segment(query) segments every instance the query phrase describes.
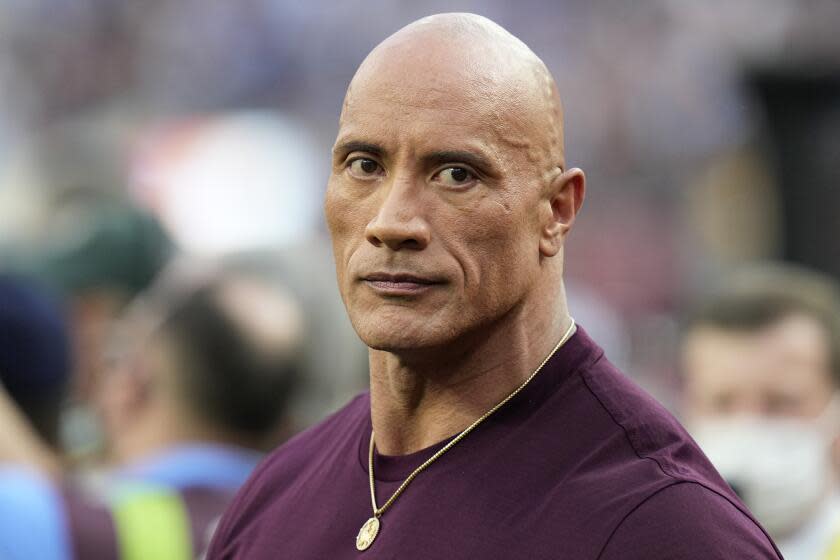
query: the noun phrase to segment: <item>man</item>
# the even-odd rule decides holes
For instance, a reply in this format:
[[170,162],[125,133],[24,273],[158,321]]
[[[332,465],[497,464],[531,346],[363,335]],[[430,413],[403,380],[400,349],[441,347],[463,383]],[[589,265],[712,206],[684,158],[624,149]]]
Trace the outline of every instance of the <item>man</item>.
[[840,384],[840,291],[830,278],[809,270],[779,265],[764,265],[740,272],[728,282],[727,289],[706,301],[690,319],[683,343],[682,358],[685,377],[685,411],[693,434],[717,467],[775,539],[787,560],[840,559],[840,498],[836,471],[840,434],[840,409],[837,397]]
[[339,287],[353,325],[369,349],[371,391],[279,450],[260,467],[223,518],[208,557],[213,559],[484,558],[654,559],[778,558],[775,547],[677,423],[651,399],[618,373],[569,315],[562,286],[563,244],[584,198],[584,173],[564,164],[560,99],[546,67],[524,44],[493,23],[476,15],[446,14],[419,20],[384,41],[366,58],[350,84],[341,115],[325,207],[333,242]]
[[[117,329],[100,401],[116,470],[100,480],[86,480],[81,486],[68,479],[51,482],[30,476],[24,491],[0,483],[0,547],[4,560],[26,558],[95,560],[145,558],[184,560],[195,558],[205,550],[218,517],[262,456],[259,451],[288,436],[288,426],[282,425],[295,376],[303,328],[302,315],[295,301],[260,279],[233,272],[198,274],[191,268],[188,275],[170,271],[128,310]],[[33,525],[41,529],[27,555],[15,553]],[[27,461],[39,466],[35,457]]]

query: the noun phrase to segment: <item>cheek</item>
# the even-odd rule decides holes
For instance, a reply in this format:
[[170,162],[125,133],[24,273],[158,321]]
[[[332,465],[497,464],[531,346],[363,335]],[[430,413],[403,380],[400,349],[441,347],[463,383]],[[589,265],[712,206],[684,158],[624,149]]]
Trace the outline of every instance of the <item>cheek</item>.
[[354,246],[354,241],[364,237],[364,230],[367,222],[365,218],[365,206],[358,199],[347,196],[340,186],[331,180],[325,196],[324,207],[324,213],[329,232],[332,240],[335,262],[339,276],[346,265]]
[[335,180],[331,179],[326,192],[324,202],[324,213],[327,225],[331,235],[334,240],[348,229],[347,211],[349,210],[350,205],[348,200],[340,194],[339,187],[335,185]]
[[460,259],[465,272],[468,291],[474,291],[489,305],[508,301],[516,296],[528,279],[532,276],[534,265],[538,263],[538,239],[532,239],[529,226],[518,215],[496,201],[483,201],[478,205],[460,210],[457,223],[446,225],[459,233],[464,245],[460,248],[464,256]]

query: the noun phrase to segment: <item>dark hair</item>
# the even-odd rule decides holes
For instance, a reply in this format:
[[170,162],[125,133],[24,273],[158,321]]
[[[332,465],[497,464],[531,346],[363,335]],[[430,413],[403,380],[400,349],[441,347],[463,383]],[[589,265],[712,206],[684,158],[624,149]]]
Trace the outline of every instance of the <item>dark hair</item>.
[[830,366],[834,381],[840,386],[840,289],[831,277],[815,271],[788,264],[764,264],[740,271],[731,277],[722,290],[696,307],[688,316],[685,330],[689,331],[699,327],[708,326],[727,330],[751,332],[761,330],[793,315],[802,315],[815,319],[824,329],[829,340]]
[[172,306],[158,333],[173,350],[177,369],[176,386],[180,388],[187,403],[198,416],[210,424],[240,434],[260,437],[269,434],[285,414],[296,383],[299,362],[296,348],[269,348],[255,340],[243,326],[220,301],[219,292],[225,280],[219,279],[197,289]]

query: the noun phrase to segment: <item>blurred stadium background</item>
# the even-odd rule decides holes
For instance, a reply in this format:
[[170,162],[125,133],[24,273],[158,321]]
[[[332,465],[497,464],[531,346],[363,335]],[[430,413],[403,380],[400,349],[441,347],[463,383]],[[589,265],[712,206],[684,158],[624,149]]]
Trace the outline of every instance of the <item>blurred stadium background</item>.
[[283,0],[147,0],[0,0],[0,250],[1,266],[43,268],[44,255],[72,255],[44,277],[66,289],[79,268],[105,266],[143,250],[133,246],[90,246],[98,227],[132,228],[110,206],[128,204],[158,218],[180,251],[203,256],[227,256],[274,271],[321,311],[313,329],[312,370],[321,373],[297,411],[302,424],[316,420],[365,384],[366,362],[338,303],[320,202],[329,167],[329,154],[344,90],[360,60],[378,41],[406,23],[432,12],[462,10],[485,14],[518,35],[544,59],[558,81],[565,102],[568,161],[589,174],[588,200],[566,252],[572,311],[617,362],[669,406],[675,405],[677,332],[681,310],[736,265],[772,257],[800,263],[840,276],[840,39],[840,3],[830,0],[587,1],[437,1],[295,2]]

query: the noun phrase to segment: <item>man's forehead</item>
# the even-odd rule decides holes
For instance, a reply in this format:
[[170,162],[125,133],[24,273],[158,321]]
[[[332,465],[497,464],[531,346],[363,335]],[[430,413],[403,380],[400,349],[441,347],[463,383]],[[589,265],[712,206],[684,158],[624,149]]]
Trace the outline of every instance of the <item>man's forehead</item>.
[[495,81],[493,76],[476,76],[451,66],[419,70],[396,66],[357,76],[348,92],[341,115],[337,145],[350,136],[355,140],[397,143],[400,138],[412,137],[417,142],[435,144],[439,148],[448,147],[467,149],[466,143],[474,144],[486,152],[496,152],[507,149],[524,150],[529,160],[535,161],[545,156],[547,147],[535,130],[527,108],[522,106],[527,102],[527,95],[513,87]]
[[429,98],[421,99],[415,104],[405,103],[405,97],[387,97],[381,98],[370,97],[361,102],[348,105],[342,117],[334,148],[336,156],[348,151],[347,146],[369,144],[370,148],[361,150],[387,155],[399,152],[410,153],[421,158],[431,152],[460,151],[482,158],[493,167],[506,167],[523,157],[534,164],[546,156],[544,147],[531,138],[526,127],[515,120],[499,118],[499,110],[491,104],[474,103],[469,100],[441,100],[437,102]]
[[553,79],[537,56],[520,41],[489,20],[467,14],[443,14],[415,22],[391,36],[373,50],[359,68],[348,89],[341,115],[339,139],[351,128],[364,128],[366,133],[395,134],[408,123],[416,131],[424,125],[442,127],[446,134],[471,135],[503,149],[521,150],[532,164],[544,159],[550,166],[563,166],[562,109]]

